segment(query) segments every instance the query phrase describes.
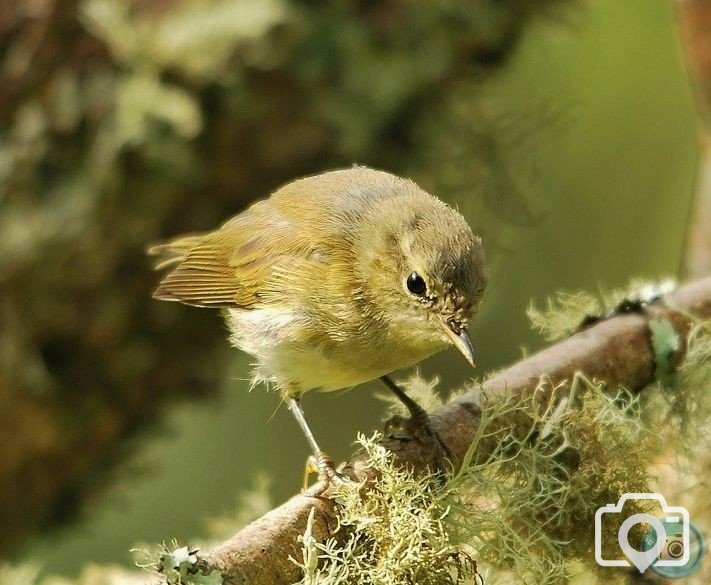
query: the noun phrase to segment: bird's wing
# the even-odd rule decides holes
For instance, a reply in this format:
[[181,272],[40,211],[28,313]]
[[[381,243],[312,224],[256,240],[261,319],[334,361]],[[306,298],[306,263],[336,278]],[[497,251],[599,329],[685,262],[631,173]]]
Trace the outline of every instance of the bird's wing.
[[252,308],[261,301],[260,292],[278,268],[304,260],[317,253],[316,242],[305,237],[297,222],[280,212],[268,199],[256,204],[230,220],[218,230],[205,234],[184,237],[150,248],[148,253],[160,257],[156,269],[172,268],[159,284],[153,296],[161,300],[177,301],[194,306],[218,308]]

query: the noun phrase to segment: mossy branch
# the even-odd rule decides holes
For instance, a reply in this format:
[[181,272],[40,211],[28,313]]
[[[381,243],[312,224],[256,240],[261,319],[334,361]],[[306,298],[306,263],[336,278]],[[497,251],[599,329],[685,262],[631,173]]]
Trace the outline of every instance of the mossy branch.
[[[660,302],[645,305],[643,310],[617,314],[594,324],[585,329],[494,375],[480,385],[431,413],[432,425],[451,453],[454,469],[459,469],[472,454],[468,451],[480,428],[482,396],[489,401],[530,398],[534,392],[543,406],[555,396],[554,389],[560,382],[573,380],[578,372],[584,372],[589,379],[604,382],[606,388],[615,389],[623,387],[636,392],[653,382],[660,369],[655,356],[654,335],[649,323],[663,321],[673,326],[679,340],[686,339],[692,325],[692,317],[707,318],[711,315],[711,277],[683,285]],[[210,552],[199,556],[206,570],[216,570],[221,576],[223,585],[250,584],[273,585],[294,583],[300,579],[299,569],[290,559],[300,556],[298,537],[304,534],[308,521],[310,538],[323,542],[330,538],[343,538],[343,530],[337,534],[333,500],[300,494],[252,523]],[[433,462],[434,454],[431,444],[406,427],[383,438],[382,444],[396,455],[399,462],[423,471]],[[345,473],[367,482],[372,474],[367,453],[358,452],[344,466]],[[478,462],[484,461],[495,445],[479,440],[479,451],[473,455]],[[687,352],[683,340],[670,357],[670,366],[679,364]],[[504,418],[498,424],[516,425],[521,422]],[[551,382],[542,387],[541,378]]]

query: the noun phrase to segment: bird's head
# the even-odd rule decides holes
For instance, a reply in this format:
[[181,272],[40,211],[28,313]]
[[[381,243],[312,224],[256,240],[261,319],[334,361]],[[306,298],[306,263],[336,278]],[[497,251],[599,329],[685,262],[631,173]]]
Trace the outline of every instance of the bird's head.
[[363,246],[357,251],[370,298],[378,305],[381,318],[387,321],[394,333],[418,351],[433,353],[449,344],[455,346],[471,365],[475,366],[475,353],[466,328],[475,315],[487,284],[484,255],[480,238],[476,237],[460,213],[422,190],[410,181],[399,179],[389,187],[397,190],[397,196],[384,198],[373,208],[371,226],[365,220],[361,234]]

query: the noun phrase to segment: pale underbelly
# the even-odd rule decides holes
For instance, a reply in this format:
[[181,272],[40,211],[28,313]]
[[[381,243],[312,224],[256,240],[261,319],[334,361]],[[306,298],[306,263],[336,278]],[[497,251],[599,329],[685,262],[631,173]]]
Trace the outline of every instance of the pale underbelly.
[[355,386],[389,373],[398,366],[390,364],[368,364],[367,360],[356,366],[341,362],[325,356],[317,351],[305,351],[300,348],[280,347],[264,361],[264,369],[276,373],[276,377],[288,381],[294,392],[303,392],[313,389],[324,391],[332,391]]
[[289,394],[300,394],[311,390],[332,391],[352,387],[387,374],[395,370],[413,365],[443,348],[445,343],[434,341],[418,348],[407,347],[392,338],[372,338],[367,345],[356,339],[330,345],[327,350],[285,338],[285,329],[294,330],[299,327],[298,320],[293,315],[266,311],[233,311],[231,317],[232,342],[235,346],[255,357],[253,376],[255,382],[266,382]]

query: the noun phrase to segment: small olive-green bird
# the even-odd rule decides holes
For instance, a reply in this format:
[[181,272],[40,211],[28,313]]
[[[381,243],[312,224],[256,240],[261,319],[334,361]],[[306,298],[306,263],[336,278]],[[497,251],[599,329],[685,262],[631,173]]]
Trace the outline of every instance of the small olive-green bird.
[[352,387],[380,377],[416,416],[425,413],[385,376],[395,370],[410,366],[453,344],[473,366],[474,353],[466,328],[477,312],[487,281],[481,242],[458,212],[406,179],[363,166],[298,179],[244,210],[213,232],[182,237],[148,250],[161,258],[157,269],[169,269],[153,297],[203,307],[224,309],[233,345],[255,357],[254,381],[276,386],[302,428],[315,455],[323,479],[334,479],[334,465],[319,447],[305,419],[299,398],[310,390],[329,391]]

